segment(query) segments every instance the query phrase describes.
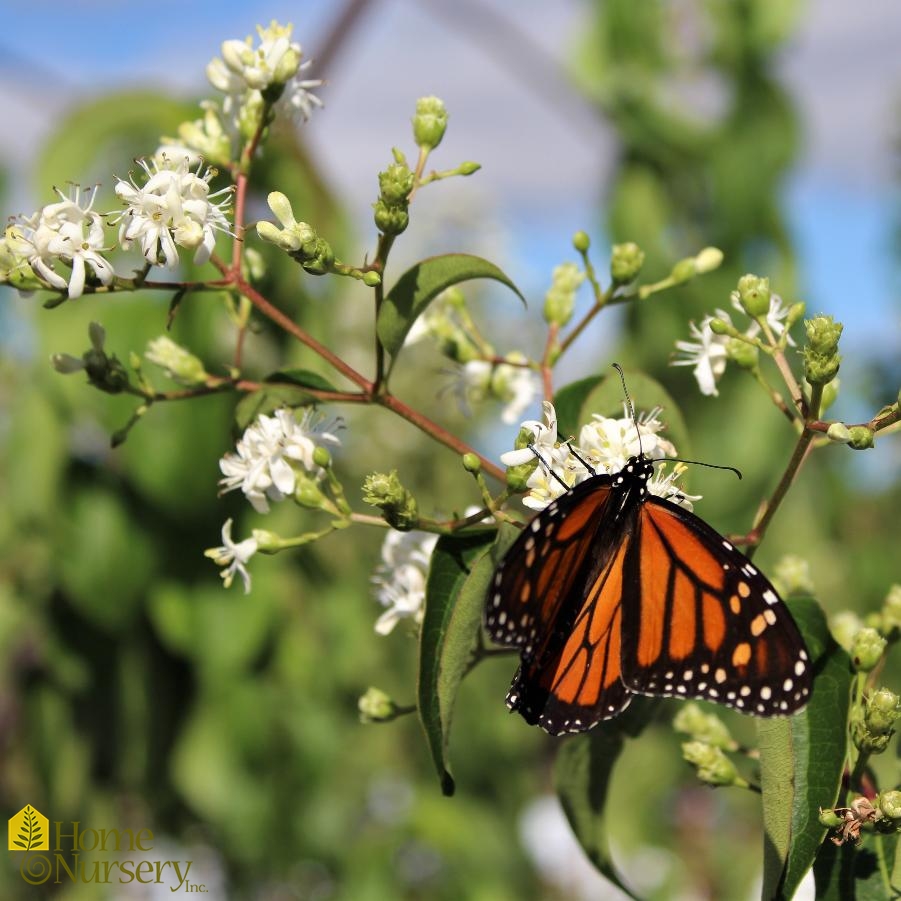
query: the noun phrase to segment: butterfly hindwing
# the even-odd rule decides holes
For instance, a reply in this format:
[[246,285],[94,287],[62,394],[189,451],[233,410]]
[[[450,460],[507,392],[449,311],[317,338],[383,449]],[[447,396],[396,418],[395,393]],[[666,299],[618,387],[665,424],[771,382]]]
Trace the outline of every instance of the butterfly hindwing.
[[712,700],[761,717],[795,712],[805,704],[811,691],[810,661],[798,629],[770,582],[744,555],[697,516],[668,501],[650,496],[642,505],[637,533],[627,565],[631,576],[624,599],[623,678],[630,691],[647,694]]

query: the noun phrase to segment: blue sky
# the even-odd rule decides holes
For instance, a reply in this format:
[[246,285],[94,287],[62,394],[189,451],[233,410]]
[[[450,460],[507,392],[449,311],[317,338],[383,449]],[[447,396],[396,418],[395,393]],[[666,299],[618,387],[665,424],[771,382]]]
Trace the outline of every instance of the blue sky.
[[[485,169],[416,212],[425,229],[440,228],[448,200],[463,221],[474,210],[485,214],[482,229],[495,229],[499,255],[532,292],[542,291],[553,265],[569,254],[568,237],[576,228],[597,229],[597,207],[613,146],[610,132],[584,109],[553,72],[541,71],[528,86],[484,43],[439,16],[437,0],[384,0],[372,4],[321,92],[328,106],[308,127],[307,136],[320,163],[366,229],[376,171],[386,163],[390,146],[406,139],[414,98],[430,92],[443,96],[451,112],[451,128],[442,151],[444,160],[479,159]],[[901,65],[896,48],[901,32],[901,12],[884,3],[863,15],[840,0],[819,0],[808,5],[801,28],[779,64],[800,110],[806,137],[805,150],[790,181],[784,203],[800,251],[802,291],[809,308],[847,318],[846,346],[877,347],[886,355],[901,351],[901,312],[896,298],[897,272],[891,246],[898,208],[893,159]],[[341,3],[328,2],[160,2],[149,8],[106,1],[71,4],[36,2],[6,5],[0,48],[0,112],[17,126],[0,133],[0,159],[26,183],[27,160],[63,108],[113,82],[135,86],[161,85],[189,97],[206,93],[203,69],[225,37],[242,37],[270,18],[296,22],[295,35],[313,57]],[[577,0],[518,0],[514,7],[503,0],[480,0],[481,5],[503,16],[562,68],[588,7]],[[21,188],[16,201],[32,209],[48,197],[31,197]],[[523,208],[546,212],[523,219]],[[536,97],[535,83],[546,90]]]

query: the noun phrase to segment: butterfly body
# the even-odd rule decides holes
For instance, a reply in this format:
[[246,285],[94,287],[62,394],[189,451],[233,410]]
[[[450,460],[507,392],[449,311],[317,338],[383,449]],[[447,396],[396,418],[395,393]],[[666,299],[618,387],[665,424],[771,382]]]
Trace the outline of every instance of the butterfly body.
[[810,660],[797,627],[772,585],[740,551],[694,514],[675,503],[651,494],[647,486],[654,469],[649,458],[632,457],[619,473],[595,475],[558,498],[533,518],[497,567],[487,601],[484,625],[494,642],[519,649],[522,662],[507,697],[508,706],[552,734],[582,732],[624,710],[634,694],[712,700],[758,716],[786,715],[804,706],[811,690]]

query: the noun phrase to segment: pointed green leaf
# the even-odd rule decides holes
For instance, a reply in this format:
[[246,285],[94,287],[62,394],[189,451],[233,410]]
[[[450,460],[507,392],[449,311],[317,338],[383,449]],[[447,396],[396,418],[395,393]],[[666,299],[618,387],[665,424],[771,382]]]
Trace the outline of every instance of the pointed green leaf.
[[818,821],[819,808],[834,807],[838,794],[847,746],[847,723],[851,674],[849,658],[831,637],[822,611],[813,599],[799,599],[790,603],[791,611],[804,637],[816,674],[813,694],[806,708],[794,717],[758,720],[763,812],[765,831],[763,897],[769,899],[791,898],[813,862],[827,830]]
[[384,299],[377,320],[377,334],[382,345],[394,357],[399,352],[414,321],[437,295],[451,286],[473,279],[493,279],[507,286],[525,302],[523,296],[515,285],[503,271],[488,261],[470,254],[448,254],[422,260],[404,273],[398,280]]
[[478,639],[487,589],[499,556],[514,540],[519,530],[506,525],[498,534],[493,530],[440,538],[432,555],[426,590],[425,612],[421,632],[418,695],[419,714],[441,783],[444,794],[453,795],[454,785],[447,758],[447,748],[454,702],[459,686],[471,663]]
[[605,808],[613,769],[624,747],[626,738],[637,736],[644,728],[657,705],[656,699],[635,697],[627,710],[617,718],[599,724],[589,733],[565,741],[557,754],[554,767],[554,784],[573,832],[588,857],[601,874],[630,897],[635,897],[619,876],[611,857],[608,842],[607,818]]
[[279,383],[292,384],[317,390],[334,392],[339,390],[326,379],[317,373],[300,369],[278,371],[268,376],[265,381],[270,384]]

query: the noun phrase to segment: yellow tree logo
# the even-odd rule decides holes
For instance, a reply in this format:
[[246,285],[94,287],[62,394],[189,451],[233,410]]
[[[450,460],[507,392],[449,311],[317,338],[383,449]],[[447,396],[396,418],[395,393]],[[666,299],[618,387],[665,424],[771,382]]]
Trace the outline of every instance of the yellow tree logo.
[[27,805],[8,821],[9,850],[32,851],[49,850],[49,823],[47,818],[30,805]]

